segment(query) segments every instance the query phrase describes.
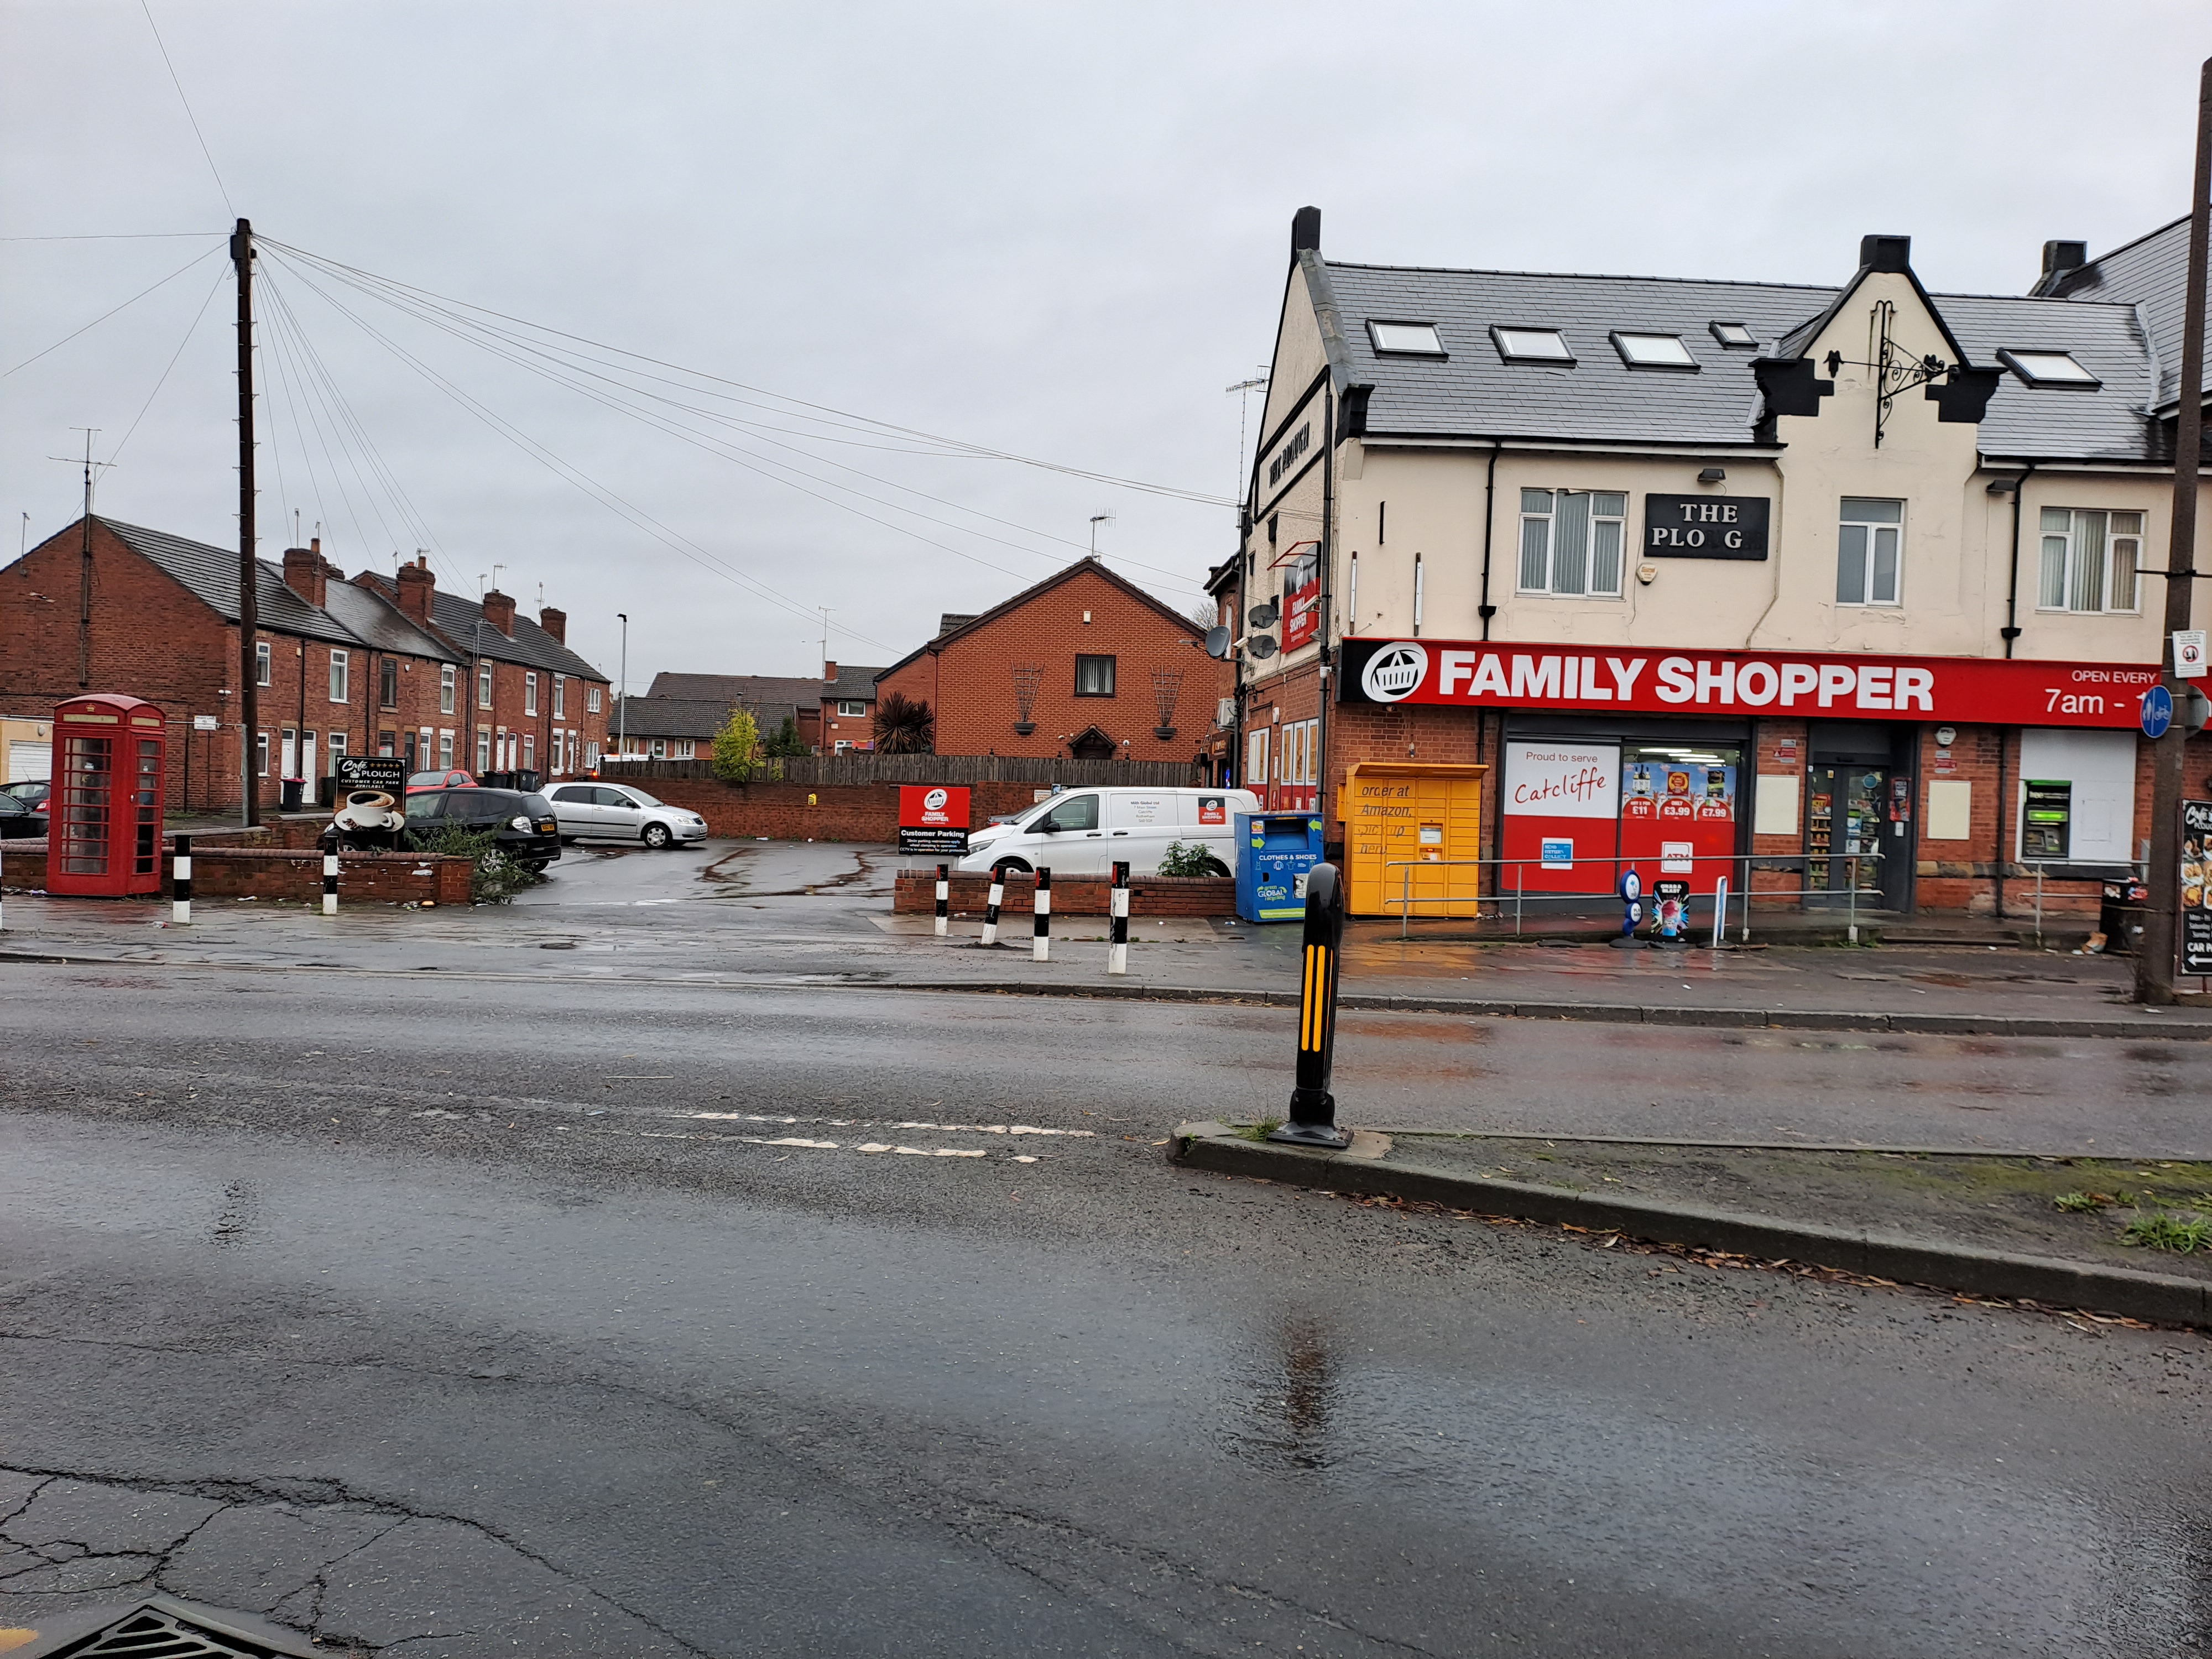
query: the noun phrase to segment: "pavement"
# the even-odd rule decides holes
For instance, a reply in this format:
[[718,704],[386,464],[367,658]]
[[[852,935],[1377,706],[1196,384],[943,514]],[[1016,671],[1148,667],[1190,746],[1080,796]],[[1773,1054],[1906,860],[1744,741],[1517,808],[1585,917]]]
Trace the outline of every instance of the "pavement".
[[[152,1588],[268,1614],[337,1655],[1316,1655],[2177,1656],[2212,1648],[2212,1339],[1616,1247],[1552,1227],[1500,1225],[1169,1165],[1168,1127],[1203,1110],[1280,1109],[1290,1061],[1280,1011],[1257,1006],[1054,1001],[872,987],[15,961],[0,963],[0,1623],[22,1628]],[[1376,1012],[1349,1020],[1337,1076],[1370,1122],[1620,1110],[1660,1094],[1674,1115],[1757,1109],[1808,1132],[1917,1110],[1923,1135],[2028,1129],[1978,1079],[2017,1040],[1891,1037],[1923,1055],[1922,1089],[1799,1091],[1903,1056],[1814,1046],[1741,1049],[1739,1033]],[[2111,1123],[2192,1127],[2203,1045],[2082,1042],[2057,1075],[2155,1077]],[[1639,1090],[1528,1095],[1536,1071],[1596,1063],[1599,1037]]]

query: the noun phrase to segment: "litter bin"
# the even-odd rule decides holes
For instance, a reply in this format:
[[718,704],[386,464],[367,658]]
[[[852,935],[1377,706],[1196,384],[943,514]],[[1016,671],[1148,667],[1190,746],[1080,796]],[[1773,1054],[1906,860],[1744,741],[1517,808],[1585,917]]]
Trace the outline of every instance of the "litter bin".
[[2103,882],[2099,928],[2105,935],[2107,953],[2136,955],[2140,945],[2148,898],[2147,884],[2131,880]]
[[281,793],[281,811],[287,812],[295,812],[302,810],[306,780],[296,777],[289,777],[282,780]]
[[1322,821],[1312,813],[1237,813],[1237,914],[1243,920],[1254,922],[1304,921],[1306,873],[1323,857]]

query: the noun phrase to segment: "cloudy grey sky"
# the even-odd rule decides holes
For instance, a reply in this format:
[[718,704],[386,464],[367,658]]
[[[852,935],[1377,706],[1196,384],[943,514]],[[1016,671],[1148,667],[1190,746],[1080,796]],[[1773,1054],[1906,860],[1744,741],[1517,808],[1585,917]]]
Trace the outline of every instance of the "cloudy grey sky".
[[[441,584],[472,593],[495,565],[506,591],[568,610],[572,645],[613,672],[618,611],[629,612],[632,684],[659,670],[811,672],[827,605],[833,658],[880,665],[918,645],[943,610],[978,610],[1074,556],[1104,511],[1100,550],[1181,608],[1234,542],[1229,508],[975,453],[975,448],[1221,499],[1236,492],[1240,399],[1224,392],[1269,354],[1293,210],[1321,205],[1325,252],[1377,262],[1837,282],[1866,231],[1912,233],[1917,269],[1937,290],[2021,291],[2048,236],[2113,246],[2185,211],[2197,64],[2212,46],[2202,6],[2175,0],[1528,5],[1143,5],[149,2],[213,161],[211,172],[139,0],[0,0],[0,369],[12,367],[210,249],[185,273],[0,383],[0,508],[35,542],[76,516],[77,427],[99,427],[102,512],[223,544],[235,539],[232,306],[218,236],[236,212],[283,245],[265,264],[260,510],[264,554],[285,546],[295,508],[349,573],[427,545]],[[562,367],[513,343],[502,350],[687,428],[678,437],[349,288],[307,255],[696,372],[613,388],[611,362]]]

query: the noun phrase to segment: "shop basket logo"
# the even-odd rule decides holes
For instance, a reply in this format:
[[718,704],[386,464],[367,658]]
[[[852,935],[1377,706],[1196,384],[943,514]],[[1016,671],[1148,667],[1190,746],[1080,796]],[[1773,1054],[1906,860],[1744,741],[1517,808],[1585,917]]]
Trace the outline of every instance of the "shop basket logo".
[[942,811],[945,806],[949,798],[947,790],[941,787],[931,788],[924,797],[924,805],[927,810],[933,812]]
[[1363,688],[1370,700],[1393,703],[1409,696],[1420,686],[1427,672],[1429,659],[1425,648],[1418,643],[1399,642],[1376,653],[1366,665],[1362,678]]

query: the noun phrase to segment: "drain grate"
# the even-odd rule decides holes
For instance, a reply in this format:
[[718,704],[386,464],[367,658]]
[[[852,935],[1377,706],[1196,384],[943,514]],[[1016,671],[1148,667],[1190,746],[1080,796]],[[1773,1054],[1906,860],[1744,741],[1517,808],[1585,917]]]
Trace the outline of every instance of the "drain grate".
[[300,1639],[250,1616],[156,1595],[126,1607],[110,1607],[76,1617],[67,1627],[41,1631],[27,1645],[14,1648],[9,1659],[313,1659],[319,1650]]

